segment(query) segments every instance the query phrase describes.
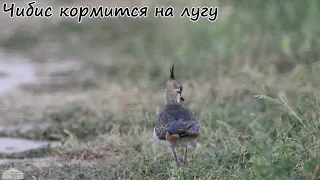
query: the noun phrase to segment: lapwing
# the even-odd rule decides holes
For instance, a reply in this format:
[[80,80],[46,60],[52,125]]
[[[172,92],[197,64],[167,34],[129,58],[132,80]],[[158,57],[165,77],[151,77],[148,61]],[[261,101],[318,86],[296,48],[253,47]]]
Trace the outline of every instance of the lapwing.
[[153,136],[159,144],[161,144],[171,148],[172,153],[177,166],[180,167],[180,165],[175,148],[182,147],[184,148],[184,154],[182,160],[183,163],[187,163],[187,159],[188,145],[199,137],[201,131],[201,127],[198,121],[198,119],[194,112],[181,103],[185,100],[182,96],[183,86],[175,79],[174,72],[174,65],[171,66],[170,73],[170,78],[166,83],[166,87],[164,95],[165,99],[165,105],[163,109],[159,114],[153,132]]

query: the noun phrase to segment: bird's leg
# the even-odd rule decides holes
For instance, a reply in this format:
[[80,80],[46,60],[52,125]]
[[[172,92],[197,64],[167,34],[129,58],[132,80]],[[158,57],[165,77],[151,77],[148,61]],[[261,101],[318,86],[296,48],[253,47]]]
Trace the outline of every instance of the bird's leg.
[[183,160],[182,160],[185,165],[187,162],[187,147],[185,147],[184,156],[183,155]]
[[172,152],[173,155],[175,160],[178,167],[179,169],[180,165],[177,157],[177,155],[176,151],[173,147],[171,148]]

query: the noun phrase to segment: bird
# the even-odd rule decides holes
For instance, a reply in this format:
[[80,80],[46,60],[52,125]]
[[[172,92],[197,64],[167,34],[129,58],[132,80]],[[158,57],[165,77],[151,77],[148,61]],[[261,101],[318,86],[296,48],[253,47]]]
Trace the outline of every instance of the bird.
[[180,163],[177,155],[176,148],[184,147],[184,153],[182,159],[182,163],[186,164],[188,162],[187,159],[188,145],[196,140],[200,135],[201,130],[201,126],[198,121],[196,114],[190,109],[186,107],[182,104],[185,100],[182,96],[183,86],[175,79],[174,72],[174,63],[170,69],[170,77],[167,81],[164,96],[165,102],[165,106],[159,114],[155,123],[153,131],[153,136],[156,141],[160,144],[170,148],[173,156],[176,163],[177,167],[180,167]]

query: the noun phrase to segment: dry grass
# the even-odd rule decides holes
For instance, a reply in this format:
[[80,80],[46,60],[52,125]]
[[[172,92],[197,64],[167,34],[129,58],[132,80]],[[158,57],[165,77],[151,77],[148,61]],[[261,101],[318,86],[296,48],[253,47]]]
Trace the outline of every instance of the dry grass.
[[135,150],[124,142],[119,135],[111,134],[107,134],[99,135],[95,140],[87,142],[85,144],[77,142],[77,140],[73,138],[71,134],[70,135],[71,137],[64,144],[64,146],[56,150],[60,157],[65,161],[76,160],[91,161],[103,158],[106,160],[105,164],[118,164],[122,162],[128,160],[126,159],[134,154]]

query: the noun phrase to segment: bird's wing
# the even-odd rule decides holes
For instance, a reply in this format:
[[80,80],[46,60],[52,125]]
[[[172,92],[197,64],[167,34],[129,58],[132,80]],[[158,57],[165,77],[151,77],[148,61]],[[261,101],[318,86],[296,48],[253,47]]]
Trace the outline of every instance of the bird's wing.
[[188,122],[180,121],[174,121],[176,122],[172,122],[167,130],[167,131],[170,135],[173,134],[179,134],[185,132],[189,127],[190,129],[191,124],[186,123]]
[[198,123],[197,118],[193,112],[186,108],[170,108],[172,109],[167,109],[161,112],[158,118],[158,120],[155,126],[155,130],[157,135],[160,139],[166,139],[166,134],[173,135],[178,135],[179,137],[183,137],[193,135],[199,133],[199,129],[200,127]]
[[191,122],[179,121],[175,121],[177,122],[172,122],[169,127],[167,131],[169,134],[170,135],[176,134],[180,136],[179,137],[191,136],[196,134],[199,133],[199,127],[200,127],[197,122]]

